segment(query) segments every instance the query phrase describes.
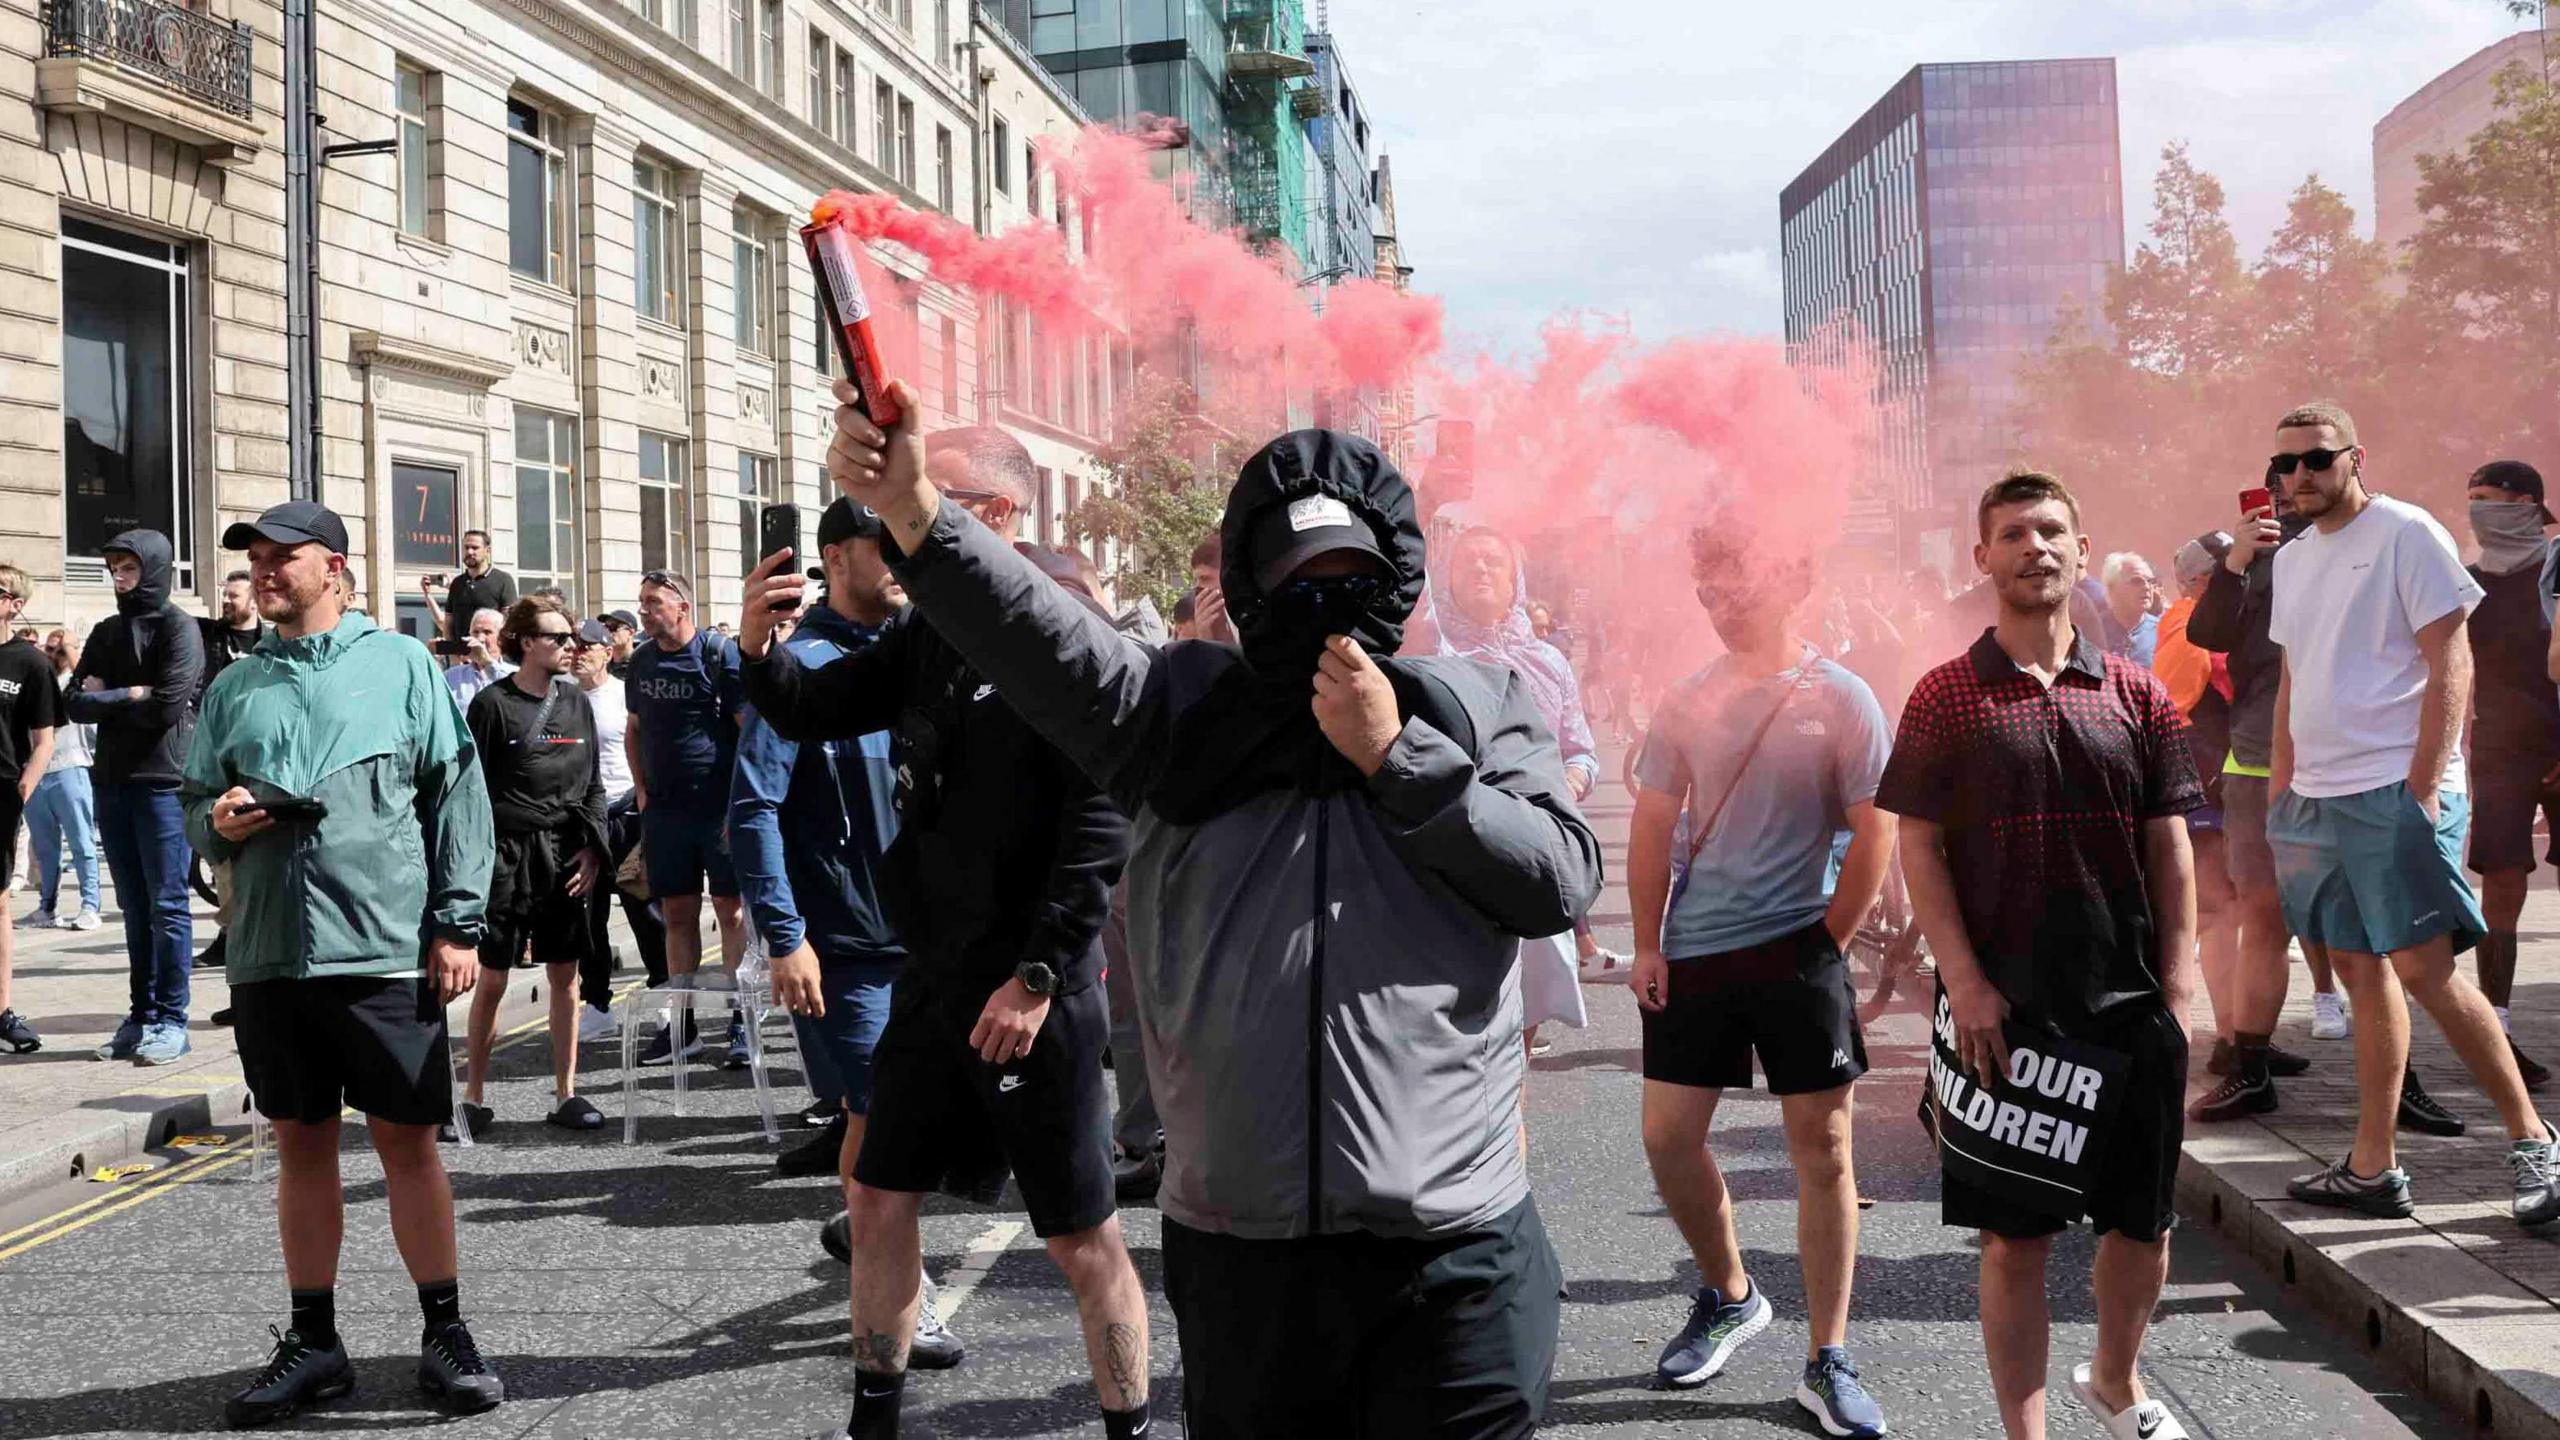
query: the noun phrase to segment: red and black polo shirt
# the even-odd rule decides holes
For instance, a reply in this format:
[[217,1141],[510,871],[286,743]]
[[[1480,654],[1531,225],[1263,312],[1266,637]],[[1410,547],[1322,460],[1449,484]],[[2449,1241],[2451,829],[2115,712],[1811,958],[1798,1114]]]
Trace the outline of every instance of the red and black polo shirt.
[[2066,666],[2050,688],[2014,664],[1987,629],[1965,656],[1935,668],[1913,690],[1876,801],[1880,809],[1940,825],[1966,930],[1992,983],[2020,1016],[2070,1025],[2157,1000],[2161,993],[2143,844],[2144,822],[2197,809],[2204,795],[2189,755],[2185,721],[2165,688],[2147,668],[2105,653],[2077,634]]

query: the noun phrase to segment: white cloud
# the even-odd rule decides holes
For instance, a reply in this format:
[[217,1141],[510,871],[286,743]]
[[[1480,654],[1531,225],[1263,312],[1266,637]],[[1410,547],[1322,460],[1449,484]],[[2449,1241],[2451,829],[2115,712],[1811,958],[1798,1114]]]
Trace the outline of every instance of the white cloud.
[[1779,190],[1916,62],[2116,55],[2129,240],[2141,238],[2160,147],[2178,138],[2225,183],[2243,249],[2252,255],[2281,218],[2285,196],[2313,169],[2368,211],[2371,127],[2395,102],[2515,25],[2491,0],[2122,0],[2109,7],[2035,0],[1849,0],[1824,5],[1644,0],[1568,8],[1543,0],[1371,0],[1334,6],[1333,25],[1396,174],[1401,240],[1419,286],[1447,298],[1455,329],[1501,351],[1519,347],[1547,315],[1576,308],[1621,314],[1646,338],[1701,329],[1772,335],[1780,327],[1775,274]]

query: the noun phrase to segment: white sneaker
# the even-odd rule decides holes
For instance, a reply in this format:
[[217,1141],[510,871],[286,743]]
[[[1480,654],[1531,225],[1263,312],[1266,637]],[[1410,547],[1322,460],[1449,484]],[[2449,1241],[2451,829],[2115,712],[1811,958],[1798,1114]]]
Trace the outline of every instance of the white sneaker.
[[619,1027],[612,1011],[591,1005],[582,1006],[577,1035],[582,1044],[597,1043],[618,1037]]
[[2074,1367],[2072,1385],[2076,1397],[2102,1425],[2112,1440],[2190,1440],[2188,1434],[2162,1401],[2152,1398],[2120,1412],[2110,1412],[2091,1388],[2091,1365],[2082,1364]]
[[79,931],[92,931],[98,929],[101,923],[98,910],[92,909],[83,909],[79,914],[60,922],[62,927]]
[[2315,1015],[2311,1033],[2314,1038],[2328,1040],[2346,1038],[2350,1033],[2349,1017],[2341,995],[2334,992],[2315,992],[2314,1001]]

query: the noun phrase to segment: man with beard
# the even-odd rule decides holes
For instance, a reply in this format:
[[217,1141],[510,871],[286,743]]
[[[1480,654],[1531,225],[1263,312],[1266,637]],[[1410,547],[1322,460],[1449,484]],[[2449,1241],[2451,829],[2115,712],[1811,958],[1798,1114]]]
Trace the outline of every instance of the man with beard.
[[469,634],[474,616],[483,611],[505,612],[519,597],[514,576],[494,566],[490,535],[483,529],[466,530],[461,537],[462,569],[450,577],[443,600],[439,604],[433,577],[421,577],[421,589],[438,634],[455,639]]
[[600,883],[605,847],[605,796],[594,715],[570,674],[577,636],[563,604],[538,593],[515,602],[503,616],[500,645],[515,671],[474,697],[465,718],[485,776],[497,838],[486,912],[488,940],[479,954],[484,972],[474,991],[467,1031],[466,1091],[455,1126],[481,1135],[495,1118],[482,1099],[498,1012],[513,969],[540,965],[546,978],[556,1101],[547,1123],[573,1132],[599,1129],[605,1119],[592,1103],[576,1093],[579,976],[593,938],[585,897]]
[[[1868,1067],[1844,947],[1881,891],[1894,843],[1894,820],[1872,803],[1890,742],[1884,716],[1868,685],[1797,637],[1790,626],[1813,584],[1808,561],[1741,538],[1729,519],[1692,532],[1693,584],[1728,654],[1667,694],[1638,756],[1628,864],[1638,950],[1631,982],[1643,1016],[1642,1135],[1656,1186],[1703,1278],[1686,1323],[1660,1353],[1656,1372],[1668,1386],[1702,1385],[1774,1317],[1770,1300],[1745,1272],[1729,1191],[1707,1144],[1723,1093],[1750,1089],[1755,1051],[1768,1090],[1776,1096],[1798,1186],[1797,1241],[1811,1333],[1797,1399],[1832,1436],[1879,1437],[1886,1423],[1845,1348],[1859,1224],[1851,1139],[1854,1083]],[[1680,893],[1671,893],[1673,831],[1685,807],[1694,830]],[[1832,856],[1844,837],[1848,847],[1835,875]]]
[[2099,1322],[2095,1357],[2073,1373],[2076,1394],[2114,1436],[2183,1440],[2186,1433],[2161,1402],[2147,1398],[2136,1369],[2142,1342],[2166,1274],[2187,1055],[2184,1019],[2196,976],[2192,865],[2183,815],[2202,802],[2180,714],[2158,679],[2075,626],[2073,596],[2090,558],[2075,498],[2052,476],[2021,470],[1988,487],[1979,501],[1976,565],[1987,577],[1999,618],[1964,655],[1930,672],[1912,692],[1875,804],[1902,817],[1903,861],[1917,919],[1935,956],[1956,1059],[1982,1102],[2009,1080],[2012,1030],[2117,1056],[2120,1095],[2082,1188],[2033,1191],[1957,1165],[1955,1110],[1933,1102],[1941,1138],[1943,1219],[1981,1233],[1980,1312],[1988,1367],[2008,1440],[2044,1440],[2049,1329],[2047,1268],[2054,1236],[2086,1214],[2101,1238],[2090,1284]]
[[2450,536],[2422,509],[2365,489],[2366,451],[2346,410],[2321,401],[2282,416],[2268,473],[2313,528],[2278,556],[2269,635],[2286,650],[2276,720],[2268,827],[2287,921],[2301,936],[2328,946],[2351,1001],[2357,1049],[2358,1122],[2351,1150],[2328,1167],[2287,1186],[2295,1200],[2397,1219],[2413,1213],[2408,1176],[2396,1166],[2394,1123],[2409,1047],[2407,997],[2423,1005],[2497,1110],[2509,1140],[2514,1219],[2528,1228],[2560,1219],[2560,1137],[2536,1111],[2491,1006],[2454,964],[2487,928],[2458,866],[2469,806],[2459,739],[2473,673],[2465,622],[2483,592],[2461,565]]
[[276,1207],[292,1316],[263,1370],[226,1408],[232,1428],[268,1423],[353,1389],[353,1370],[336,1328],[335,1291],[344,1218],[339,1166],[341,1109],[363,1112],[384,1176],[393,1239],[417,1291],[423,1322],[416,1381],[430,1397],[463,1414],[489,1410],[505,1393],[461,1318],[451,1186],[437,1151],[437,1127],[451,1118],[452,1097],[445,1004],[475,984],[493,850],[489,801],[474,748],[424,649],[340,608],[347,533],[341,518],[315,503],[295,500],[226,530],[224,547],[247,550],[259,611],[276,632],[208,691],[184,786],[187,835],[206,856],[233,865],[238,911],[230,970],[239,1056],[255,1104],[271,1122],[280,1172]]
[[[814,668],[773,639],[775,597],[797,599],[806,583],[784,553],[751,573],[744,605],[748,695],[765,725],[805,745],[892,729],[899,831],[883,863],[888,919],[908,954],[872,1059],[871,1100],[849,1194],[857,1395],[848,1430],[853,1440],[894,1436],[919,1315],[920,1205],[935,1189],[992,1203],[1011,1169],[1033,1227],[1075,1294],[1091,1373],[1110,1440],[1135,1440],[1150,1424],[1146,1304],[1116,1216],[1101,1058],[1109,1026],[1100,980],[1100,931],[1129,846],[1129,820],[912,606],[868,647]],[[1034,497],[1035,469],[1020,442],[989,426],[936,434],[935,470],[970,508],[956,520],[997,548]],[[831,1004],[815,948],[806,942],[774,961],[775,993],[794,1013],[822,1017]],[[1043,594],[1112,630],[1095,605],[1063,588],[1068,566],[1031,570]]]
[[251,575],[245,570],[235,570],[225,576],[219,596],[219,614],[198,620],[205,656],[203,684],[206,689],[231,662],[253,650],[270,632],[259,616],[252,590]]
[[[966,516],[956,473],[907,420],[884,435],[841,387],[829,472],[847,495],[881,513],[910,603],[1038,728],[1139,819],[1131,888],[1131,955],[1148,1073],[1167,1135],[1163,1190],[1165,1287],[1181,1330],[1187,1424],[1202,1437],[1526,1436],[1540,1421],[1557,1340],[1560,1270],[1528,1191],[1513,1107],[1524,1072],[1517,974],[1519,940],[1562,932],[1599,888],[1600,846],[1570,800],[1557,749],[1523,683],[1507,672],[1456,658],[1393,659],[1425,582],[1422,535],[1405,480],[1368,441],[1319,430],[1283,435],[1244,464],[1224,511],[1220,591],[1243,645],[1184,642],[1158,649],[1125,638]],[[769,564],[751,579],[749,607],[800,587]]]
[[169,598],[174,568],[171,541],[157,530],[137,529],[118,534],[102,551],[116,590],[117,614],[97,623],[83,648],[64,707],[69,720],[98,726],[92,774],[100,832],[122,913],[131,984],[129,1011],[110,1040],[95,1053],[100,1060],[129,1059],[145,1065],[170,1064],[187,1053],[193,928],[187,882],[190,858],[177,789],[185,768],[204,658],[198,625]]

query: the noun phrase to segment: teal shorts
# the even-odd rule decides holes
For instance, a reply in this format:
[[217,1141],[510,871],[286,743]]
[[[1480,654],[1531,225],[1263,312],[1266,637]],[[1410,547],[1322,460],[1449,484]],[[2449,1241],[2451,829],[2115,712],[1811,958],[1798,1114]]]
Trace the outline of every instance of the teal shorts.
[[2268,810],[2267,829],[2286,923],[2298,938],[2350,953],[2386,955],[2450,934],[2455,954],[2470,949],[2485,931],[2485,921],[2460,866],[2469,813],[2467,795],[2442,794],[2439,817],[2432,825],[2403,782],[2341,797],[2309,798],[2288,791],[2276,797]]

